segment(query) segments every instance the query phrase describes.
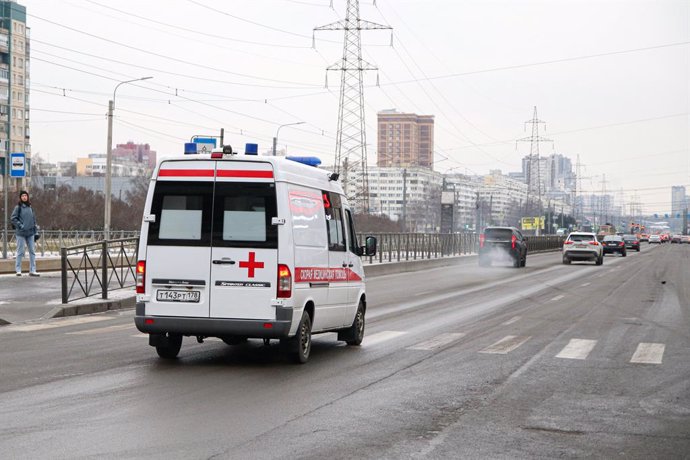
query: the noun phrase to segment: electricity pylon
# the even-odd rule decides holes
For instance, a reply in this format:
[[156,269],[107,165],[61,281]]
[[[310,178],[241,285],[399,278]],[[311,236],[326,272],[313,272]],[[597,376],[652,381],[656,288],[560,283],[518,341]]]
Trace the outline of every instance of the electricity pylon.
[[[541,170],[539,152],[539,142],[554,142],[551,140],[538,136],[538,127],[540,123],[545,124],[545,122],[537,118],[537,107],[534,105],[533,119],[526,121],[525,124],[532,124],[532,135],[529,137],[518,139],[517,142],[530,142],[529,166],[528,166],[526,179],[528,187],[528,199],[533,196],[536,188],[538,199],[539,212],[541,213],[542,209],[542,189]],[[535,161],[536,163],[536,185],[533,178]],[[537,227],[537,235],[539,235],[539,227]]]
[[363,72],[367,70],[379,70],[374,66],[363,60],[361,50],[361,30],[392,29],[391,27],[359,19],[359,0],[347,0],[346,19],[326,25],[314,28],[314,32],[328,30],[344,30],[343,56],[340,61],[328,67],[326,71],[341,71],[341,80],[335,162],[336,172],[340,173],[344,191],[356,213],[370,213],[367,161],[363,82]]

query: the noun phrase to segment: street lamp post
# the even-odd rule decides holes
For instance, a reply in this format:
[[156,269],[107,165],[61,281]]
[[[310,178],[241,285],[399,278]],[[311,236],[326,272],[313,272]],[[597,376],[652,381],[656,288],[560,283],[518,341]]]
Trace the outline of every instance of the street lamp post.
[[279,132],[282,127],[287,126],[298,125],[306,123],[302,121],[303,122],[299,122],[284,124],[279,126],[276,132],[276,136],[274,137],[273,138],[273,144],[272,155],[276,157],[276,153],[277,141]]
[[110,232],[111,210],[111,194],[112,174],[111,170],[112,164],[112,139],[113,119],[114,105],[117,90],[121,85],[138,81],[147,80],[154,77],[149,76],[120,82],[115,87],[112,100],[109,101],[108,120],[107,145],[106,167],[105,186],[104,196],[105,200],[104,227],[104,238],[108,241]]

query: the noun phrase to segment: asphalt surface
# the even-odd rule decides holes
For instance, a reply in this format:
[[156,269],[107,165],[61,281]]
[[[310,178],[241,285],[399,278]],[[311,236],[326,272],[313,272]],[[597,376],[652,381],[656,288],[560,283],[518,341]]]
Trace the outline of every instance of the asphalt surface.
[[530,255],[524,270],[501,266],[482,269],[470,264],[368,278],[369,305],[365,341],[361,347],[346,347],[331,334],[315,336],[310,362],[303,366],[287,363],[275,343],[264,347],[260,340],[233,347],[211,339],[202,344],[185,337],[179,360],[162,361],[133,326],[132,311],[125,310],[0,328],[0,421],[0,451],[8,458],[365,458],[683,458],[690,452],[690,282],[690,245],[646,246],[625,258],[606,256],[603,267],[588,263],[561,264],[559,253]]

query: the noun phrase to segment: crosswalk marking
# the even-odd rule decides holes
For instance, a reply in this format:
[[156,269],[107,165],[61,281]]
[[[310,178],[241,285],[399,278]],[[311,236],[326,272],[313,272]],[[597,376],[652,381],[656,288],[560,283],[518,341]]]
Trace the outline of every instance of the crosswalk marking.
[[27,332],[70,326],[115,319],[111,317],[97,316],[86,316],[64,320],[59,320],[38,324],[16,325],[6,326],[5,330]]
[[589,354],[597,343],[597,340],[577,339],[571,339],[567,345],[556,356],[556,358],[573,359],[578,359],[582,360],[586,359]]
[[504,325],[509,325],[514,323],[520,320],[521,318],[521,316],[515,316],[503,323],[501,324]]
[[420,343],[407,349],[414,350],[431,350],[442,347],[447,344],[457,340],[467,335],[463,333],[443,333],[429,340]]
[[558,296],[553,297],[555,298],[549,299],[552,301],[556,301],[564,298],[566,296],[562,295],[558,295]]
[[640,343],[637,348],[630,361],[632,363],[655,364],[661,364],[665,348],[665,344],[655,343]]
[[531,338],[531,336],[515,336],[509,335],[500,340],[499,341],[480,351],[480,353],[499,354],[506,354],[518,348],[519,347]]
[[363,340],[363,345],[371,346],[377,344],[393,339],[402,335],[406,334],[406,332],[396,331],[383,331],[367,336],[365,336]]
[[116,325],[99,328],[92,329],[81,331],[69,332],[65,334],[69,335],[88,335],[101,333],[105,333],[135,328],[134,324],[125,324],[123,325]]

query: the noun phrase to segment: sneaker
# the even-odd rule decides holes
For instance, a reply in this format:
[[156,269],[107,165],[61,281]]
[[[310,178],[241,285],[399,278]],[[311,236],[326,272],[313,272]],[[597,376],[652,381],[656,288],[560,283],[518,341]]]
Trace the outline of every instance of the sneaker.
[[17,276],[22,276],[21,272],[17,272],[16,275]]
[[40,275],[40,274],[36,272],[33,272],[29,273],[29,276],[35,277],[39,277]]

